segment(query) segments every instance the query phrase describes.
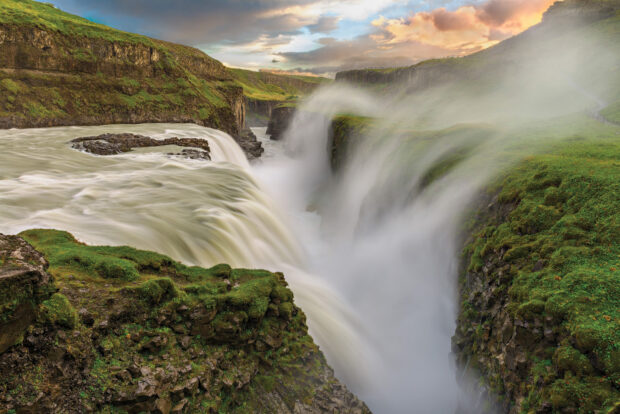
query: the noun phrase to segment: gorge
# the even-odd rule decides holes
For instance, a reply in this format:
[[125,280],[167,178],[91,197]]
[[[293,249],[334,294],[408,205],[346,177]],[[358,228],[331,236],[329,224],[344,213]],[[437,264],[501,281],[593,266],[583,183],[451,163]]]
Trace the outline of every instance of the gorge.
[[566,0],[551,7],[540,24],[487,50],[464,57],[435,60],[400,69],[370,69],[339,73],[335,82],[232,69],[194,49],[106,28],[33,1],[2,3],[14,11],[0,16],[0,115],[0,211],[0,414],[51,412],[112,412],[455,413],[616,413],[620,406],[620,233],[619,2]]

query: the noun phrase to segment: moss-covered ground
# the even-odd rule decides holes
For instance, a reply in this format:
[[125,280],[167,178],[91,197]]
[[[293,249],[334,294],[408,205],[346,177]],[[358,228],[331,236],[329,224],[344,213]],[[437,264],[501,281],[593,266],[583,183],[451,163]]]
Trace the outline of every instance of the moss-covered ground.
[[[503,274],[506,299],[504,306],[512,318],[533,324],[535,320],[547,321],[554,331],[554,343],[546,345],[542,336],[524,350],[532,363],[527,374],[527,397],[523,404],[524,413],[549,401],[555,412],[571,408],[580,413],[590,413],[616,404],[620,397],[620,128],[582,119],[550,131],[545,129],[524,131],[537,139],[547,139],[564,134],[568,138],[552,145],[542,154],[527,157],[488,189],[489,193],[497,194],[499,205],[508,206],[508,215],[486,215],[481,221],[482,225],[464,251],[469,273],[480,273],[489,262],[498,260],[504,267]],[[484,329],[477,331],[474,341],[483,342],[485,333]],[[466,316],[462,323],[473,322]],[[467,308],[467,296],[462,307]]]
[[[267,393],[276,392],[279,400],[291,409],[299,401],[312,401],[318,386],[330,387],[327,363],[307,333],[304,314],[293,304],[293,294],[287,287],[282,274],[260,270],[232,269],[224,264],[208,269],[186,266],[162,255],[126,247],[88,246],[78,242],[69,233],[52,230],[30,230],[19,234],[45,256],[58,291],[42,304],[38,323],[32,328],[27,347],[0,358],[0,365],[15,360],[24,365],[0,378],[0,399],[15,407],[32,405],[44,393],[70,412],[89,410],[111,413],[149,411],[157,404],[184,405],[182,412],[259,412],[268,402]],[[24,352],[33,347],[47,349],[41,355],[24,358]],[[47,352],[59,354],[64,362],[60,365]],[[66,399],[59,397],[55,388],[67,393]]]

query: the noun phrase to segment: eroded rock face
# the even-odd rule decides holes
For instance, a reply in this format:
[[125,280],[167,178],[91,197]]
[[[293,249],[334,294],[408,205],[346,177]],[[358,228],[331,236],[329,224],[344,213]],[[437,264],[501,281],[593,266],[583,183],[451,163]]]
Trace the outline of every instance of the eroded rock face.
[[0,354],[17,343],[21,342],[28,328],[35,320],[37,316],[39,304],[50,296],[53,289],[52,280],[50,276],[46,271],[48,264],[44,257],[31,246],[21,238],[14,236],[7,236],[0,234]]
[[239,145],[244,151],[249,160],[255,159],[260,157],[264,151],[261,142],[259,142],[255,134],[249,129],[243,129],[239,135],[236,140]]
[[[0,107],[4,106],[0,121],[0,128],[20,128],[71,125],[96,125],[121,123],[174,122],[190,122],[223,130],[231,134],[237,134],[245,122],[245,104],[242,88],[229,83],[233,76],[220,62],[193,48],[136,36],[132,41],[114,41],[102,36],[77,36],[26,24],[4,24],[0,25],[0,80],[9,80],[18,86],[14,94],[3,92],[0,96]],[[206,82],[209,93],[204,95],[196,85],[191,85],[188,74]],[[47,109],[34,116],[24,116],[24,107],[31,105]],[[165,86],[163,78],[184,79],[179,83]],[[158,97],[147,101],[140,99],[139,93]],[[214,105],[211,94],[227,104]]]
[[284,106],[286,107],[277,107],[272,110],[271,115],[268,126],[267,133],[271,135],[271,140],[279,140],[282,136],[288,127],[294,115],[296,108],[294,107]]
[[126,133],[120,134],[103,134],[98,136],[84,137],[77,138],[71,141],[73,148],[98,155],[114,155],[130,151],[135,148],[156,147],[160,146],[173,145],[184,147],[190,147],[193,149],[184,149],[180,154],[168,154],[171,155],[178,155],[193,159],[210,159],[210,148],[207,140],[199,138],[179,138],[175,137],[159,140],[149,137],[141,135]]

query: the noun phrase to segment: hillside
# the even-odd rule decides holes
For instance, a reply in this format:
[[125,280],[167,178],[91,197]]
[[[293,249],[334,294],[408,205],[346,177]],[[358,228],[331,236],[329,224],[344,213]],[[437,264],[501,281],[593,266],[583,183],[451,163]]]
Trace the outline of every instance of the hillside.
[[115,123],[165,122],[193,122],[235,134],[244,126],[244,112],[243,91],[222,64],[196,49],[116,30],[58,10],[50,5],[29,0],[5,0],[0,5],[0,110],[0,128],[66,125],[85,125]]
[[273,110],[279,106],[286,105],[310,93],[321,85],[331,83],[330,79],[319,77],[275,74],[268,72],[258,72],[240,69],[230,69],[237,84],[243,87],[244,94],[246,98],[247,121],[249,126],[265,126],[271,117]]

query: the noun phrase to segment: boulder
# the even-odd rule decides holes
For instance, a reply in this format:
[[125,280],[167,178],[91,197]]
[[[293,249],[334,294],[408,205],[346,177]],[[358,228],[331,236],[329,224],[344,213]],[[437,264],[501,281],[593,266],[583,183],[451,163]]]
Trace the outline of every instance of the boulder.
[[52,278],[46,271],[48,264],[44,257],[25,241],[18,236],[7,236],[0,234],[0,354],[12,346],[22,341],[24,334],[37,317],[39,304],[48,299],[52,294],[54,290]]

